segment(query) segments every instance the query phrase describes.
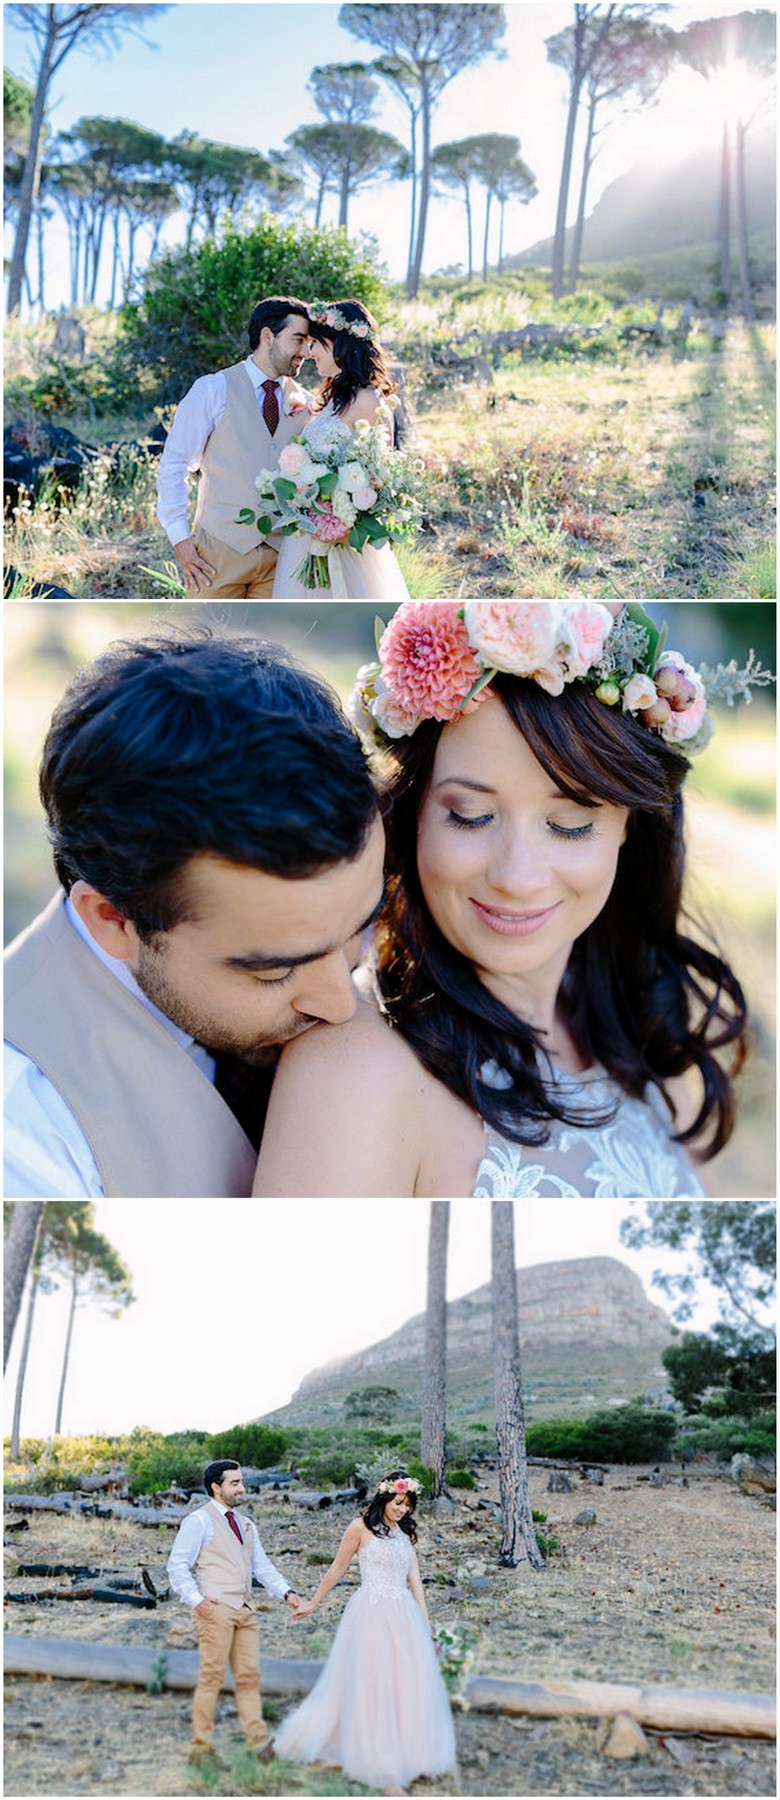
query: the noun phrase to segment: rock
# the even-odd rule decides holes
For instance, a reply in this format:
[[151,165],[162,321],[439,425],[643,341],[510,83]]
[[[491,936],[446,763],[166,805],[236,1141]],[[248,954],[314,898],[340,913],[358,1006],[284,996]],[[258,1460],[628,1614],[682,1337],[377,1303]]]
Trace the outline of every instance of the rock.
[[604,1486],[604,1473],[603,1469],[593,1468],[586,1467],[583,1471],[585,1480],[588,1485]]
[[574,1485],[568,1475],[563,1471],[554,1471],[551,1472],[547,1486],[547,1492],[560,1493],[571,1493],[574,1489]]
[[578,1526],[585,1527],[593,1525],[597,1522],[597,1514],[595,1510],[591,1509],[584,1509],[574,1516],[573,1523]]
[[732,1457],[730,1466],[731,1476],[740,1486],[745,1493],[753,1495],[772,1494],[776,1492],[776,1467],[773,1459],[757,1459],[741,1452]]
[[603,1755],[618,1759],[628,1759],[648,1754],[648,1743],[640,1725],[629,1712],[621,1712],[615,1718],[602,1751]]

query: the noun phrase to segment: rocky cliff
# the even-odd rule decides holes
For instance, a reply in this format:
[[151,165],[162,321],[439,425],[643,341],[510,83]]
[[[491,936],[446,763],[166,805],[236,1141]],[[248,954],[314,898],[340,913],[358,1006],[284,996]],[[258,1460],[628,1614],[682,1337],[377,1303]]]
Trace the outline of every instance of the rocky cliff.
[[[664,1311],[647,1298],[639,1278],[616,1258],[598,1257],[535,1265],[517,1271],[520,1334],[529,1413],[538,1418],[622,1400],[665,1385],[660,1358],[673,1333]],[[313,1370],[304,1379],[283,1415],[291,1423],[340,1413],[345,1394],[376,1384],[396,1389],[406,1406],[419,1400],[424,1344],[425,1315],[419,1314],[386,1339]],[[491,1293],[487,1284],[448,1305],[448,1378],[452,1411],[469,1415],[489,1411],[491,1400]]]

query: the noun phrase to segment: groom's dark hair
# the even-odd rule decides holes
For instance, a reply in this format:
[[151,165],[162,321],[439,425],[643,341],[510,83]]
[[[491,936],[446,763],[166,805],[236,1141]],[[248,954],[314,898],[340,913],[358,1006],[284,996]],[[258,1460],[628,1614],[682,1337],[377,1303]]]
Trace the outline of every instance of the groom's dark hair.
[[267,326],[276,336],[284,327],[290,314],[301,315],[309,326],[310,317],[306,303],[294,297],[284,296],[273,296],[260,301],[255,307],[251,315],[247,327],[251,352],[257,348],[262,330]]
[[379,807],[363,749],[335,695],[319,677],[298,665],[284,649],[256,637],[223,635],[201,628],[117,643],[77,674],[54,713],[44,749],[39,783],[58,875],[67,893],[78,878],[88,882],[134,925],[144,943],[190,917],[186,873],[190,859],[203,854],[288,879],[302,879],[359,856]]
[[235,1470],[241,1467],[240,1463],[233,1459],[223,1459],[209,1464],[204,1471],[204,1487],[210,1499],[213,1498],[212,1489],[214,1484],[221,1486],[224,1475],[228,1470]]

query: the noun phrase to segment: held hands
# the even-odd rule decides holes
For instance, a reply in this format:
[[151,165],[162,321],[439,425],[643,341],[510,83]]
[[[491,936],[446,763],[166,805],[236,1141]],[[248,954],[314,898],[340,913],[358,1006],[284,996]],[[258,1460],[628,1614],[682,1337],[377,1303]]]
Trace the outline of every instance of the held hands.
[[291,1610],[295,1620],[300,1620],[306,1618],[315,1611],[315,1602],[310,1600],[306,1601],[297,1596],[289,1595],[287,1603]]

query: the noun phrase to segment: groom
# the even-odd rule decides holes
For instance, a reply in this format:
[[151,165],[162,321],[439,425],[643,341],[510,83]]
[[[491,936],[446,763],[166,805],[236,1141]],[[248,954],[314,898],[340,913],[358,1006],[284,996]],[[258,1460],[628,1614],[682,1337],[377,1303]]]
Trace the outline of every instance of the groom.
[[350,973],[360,957],[362,933],[379,909],[383,891],[384,838],[375,791],[361,746],[330,690],[278,647],[254,638],[202,631],[172,632],[112,645],[75,677],[53,717],[44,749],[40,784],[61,892],[6,951],[5,1148],[7,1198],[248,1196],[278,1047],[316,1022],[344,1023],[356,1009]]
[[[259,507],[255,479],[261,468],[277,467],[280,451],[303,429],[305,395],[293,380],[307,354],[310,322],[306,305],[293,297],[275,296],[258,302],[248,323],[249,354],[241,363],[197,379],[178,405],[159,465],[157,517],[169,538],[182,571],[187,594],[223,598],[270,597],[273,588],[278,539],[263,536],[254,526],[236,523],[241,509]],[[188,473],[200,469],[198,498],[192,530],[188,522]]]
[[167,1565],[171,1586],[185,1605],[191,1607],[199,1641],[199,1675],[193,1701],[191,1762],[205,1770],[213,1760],[212,1735],[215,1709],[229,1661],[233,1671],[238,1714],[248,1744],[262,1763],[272,1759],[268,1729],[262,1716],[258,1636],[252,1589],[253,1577],[274,1597],[285,1601],[294,1615],[302,1602],[265,1553],[255,1526],[247,1514],[234,1510],[245,1493],[240,1464],[230,1458],[208,1464],[203,1480],[209,1503],[186,1516],[178,1530]]

